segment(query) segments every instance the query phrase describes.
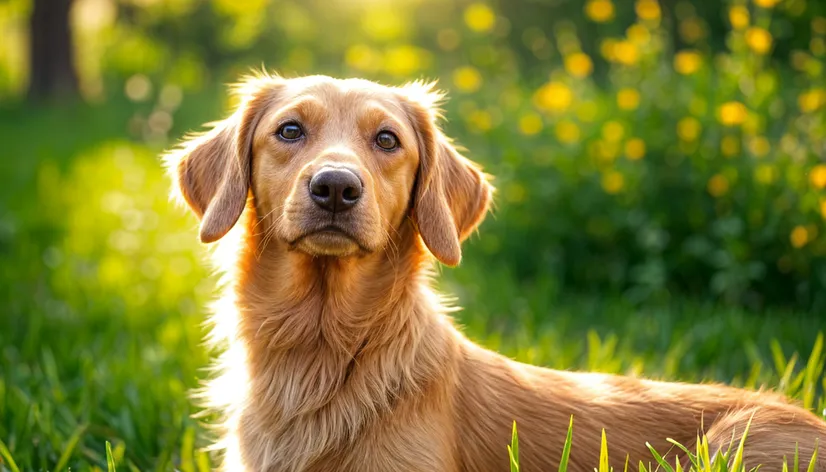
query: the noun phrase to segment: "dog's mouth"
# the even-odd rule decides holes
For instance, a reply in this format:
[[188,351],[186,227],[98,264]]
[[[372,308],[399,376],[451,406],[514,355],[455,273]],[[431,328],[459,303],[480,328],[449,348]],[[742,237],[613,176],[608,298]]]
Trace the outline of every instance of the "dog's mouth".
[[372,252],[361,242],[360,238],[347,229],[334,224],[329,224],[324,226],[307,231],[289,243],[290,247],[317,256],[345,256],[360,252],[368,253]]

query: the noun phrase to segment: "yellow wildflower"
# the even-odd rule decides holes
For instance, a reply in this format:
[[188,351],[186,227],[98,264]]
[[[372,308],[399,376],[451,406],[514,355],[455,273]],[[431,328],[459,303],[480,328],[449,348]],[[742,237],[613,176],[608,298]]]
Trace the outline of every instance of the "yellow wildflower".
[[790,234],[790,241],[792,246],[797,249],[801,248],[806,245],[809,241],[809,233],[806,227],[799,225],[795,226]]
[[474,92],[478,90],[482,83],[482,77],[478,70],[471,66],[465,66],[456,69],[453,74],[453,81],[458,89],[464,92]]
[[737,29],[741,29],[745,28],[749,25],[750,19],[749,11],[745,6],[741,5],[737,5],[730,8],[729,13],[729,20],[733,28]]
[[642,139],[638,138],[632,138],[627,141],[624,148],[625,156],[630,160],[635,161],[641,159],[645,156],[646,151],[646,147],[645,143]]
[[555,134],[560,142],[568,144],[578,142],[580,137],[580,131],[578,126],[574,123],[568,120],[562,120],[555,127]]
[[621,150],[620,143],[603,140],[597,140],[599,141],[591,142],[588,148],[588,153],[596,158],[599,162],[604,164],[613,162]]
[[600,46],[600,55],[607,60],[612,61],[616,61],[616,57],[614,51],[616,45],[618,41],[613,38],[606,38],[601,41]]
[[613,53],[617,61],[626,65],[634,65],[638,60],[639,53],[636,45],[629,41],[618,41],[613,48]]
[[636,109],[639,105],[640,101],[640,96],[639,92],[635,89],[631,88],[623,88],[618,91],[617,96],[617,103],[619,108],[625,110],[632,110]]
[[530,112],[520,117],[519,122],[519,129],[522,134],[527,136],[534,135],[538,133],[542,130],[543,124],[541,116],[532,112]]
[[751,27],[746,32],[746,41],[749,47],[757,54],[765,54],[769,52],[772,46],[773,40],[772,35],[765,29],[758,27]]
[[811,169],[809,176],[810,182],[815,188],[819,189],[823,189],[826,185],[826,165],[822,164],[818,164]]
[[481,131],[485,131],[490,130],[493,126],[493,118],[489,112],[484,110],[474,110],[470,115],[467,120],[477,129]]
[[345,56],[345,62],[349,66],[362,71],[376,71],[381,67],[382,59],[381,54],[368,46],[363,44],[361,45],[354,45],[347,49]]
[[728,180],[724,175],[720,174],[716,174],[710,178],[707,185],[707,189],[710,195],[718,198],[723,196],[728,193],[729,189],[729,184]]
[[602,23],[607,22],[613,19],[615,12],[613,3],[609,0],[588,0],[585,6],[585,13],[588,18],[595,22]]
[[623,189],[625,182],[624,176],[620,173],[616,171],[612,170],[605,173],[602,177],[601,181],[601,185],[605,192],[609,194],[617,194]]
[[742,103],[735,101],[729,101],[720,106],[718,113],[718,118],[723,125],[730,126],[741,125],[746,119],[748,111]]
[[409,75],[423,67],[426,57],[420,49],[407,45],[401,45],[388,50],[383,61],[384,65],[386,71],[393,75],[400,76],[405,76]]
[[822,89],[814,89],[801,93],[798,99],[798,104],[801,111],[808,113],[816,111],[825,105],[826,105],[826,90]]
[[645,44],[650,40],[651,36],[649,29],[645,26],[640,24],[634,24],[627,29],[627,36],[629,40],[635,43],[640,45]]
[[553,81],[542,86],[534,95],[534,103],[541,109],[553,111],[563,111],[569,107],[573,100],[573,92],[564,83]]
[[775,6],[781,0],[754,0],[754,3],[759,6],[763,8],[771,8]]
[[565,57],[564,62],[565,69],[573,76],[579,78],[583,78],[589,76],[593,70],[593,64],[589,56],[580,52],[576,52]]
[[466,8],[464,12],[464,21],[471,30],[479,32],[487,32],[493,29],[496,19],[494,12],[489,6],[483,3],[473,3]]
[[755,170],[754,174],[756,182],[766,185],[770,184],[776,179],[777,173],[776,169],[773,165],[769,164],[760,164]]
[[606,141],[611,142],[617,142],[621,140],[624,134],[624,128],[622,124],[616,121],[608,121],[603,125],[602,130],[602,135]]
[[660,18],[661,13],[660,9],[659,4],[656,0],[637,0],[635,7],[635,10],[639,18],[646,20],[656,20]]
[[677,122],[677,135],[684,141],[694,141],[699,137],[702,127],[700,123],[696,118],[690,117],[686,117]]
[[702,56],[697,52],[693,50],[685,50],[677,53],[674,58],[674,67],[677,72],[684,75],[689,75],[695,73],[700,67],[702,63]]

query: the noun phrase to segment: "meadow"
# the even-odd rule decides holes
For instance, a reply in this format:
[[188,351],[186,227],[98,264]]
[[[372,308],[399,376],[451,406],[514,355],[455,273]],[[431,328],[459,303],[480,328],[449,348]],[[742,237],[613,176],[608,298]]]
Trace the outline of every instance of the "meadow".
[[[187,394],[205,377],[210,355],[202,343],[206,307],[215,295],[215,279],[206,263],[207,249],[197,242],[197,221],[168,200],[169,187],[158,156],[183,134],[225,114],[230,106],[224,84],[273,55],[267,66],[288,73],[323,73],[367,77],[395,84],[419,77],[437,78],[448,94],[445,129],[497,178],[497,209],[469,241],[461,267],[441,270],[438,287],[458,300],[457,320],[474,340],[519,360],[553,367],[779,389],[826,417],[824,335],[826,331],[826,85],[826,13],[817,2],[783,1],[717,2],[719,27],[685,1],[670,10],[653,1],[617,2],[594,0],[552,6],[564,20],[550,25],[529,23],[542,4],[440,2],[438,15],[414,1],[368,14],[359,9],[328,12],[315,3],[219,2],[181,10],[151,2],[134,18],[77,22],[81,96],[52,102],[26,103],[20,90],[26,74],[15,68],[13,49],[28,2],[15,0],[0,8],[0,29],[11,39],[0,47],[0,177],[0,471],[83,470],[208,471],[207,435]],[[163,27],[195,13],[210,10],[229,25],[213,45],[192,30],[166,51]],[[355,27],[333,46],[319,33],[339,20]],[[289,5],[289,26],[275,21],[278,5]],[[254,22],[256,14],[274,22],[275,33]],[[197,55],[187,41],[221,53]],[[398,20],[409,14],[421,20],[415,28]]]

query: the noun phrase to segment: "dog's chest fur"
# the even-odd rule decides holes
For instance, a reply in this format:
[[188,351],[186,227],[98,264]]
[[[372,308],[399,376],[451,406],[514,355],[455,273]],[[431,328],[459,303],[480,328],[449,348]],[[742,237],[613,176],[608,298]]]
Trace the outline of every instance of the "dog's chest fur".
[[[325,297],[324,285],[332,281],[313,277],[311,268],[284,274],[285,261],[271,261],[281,267],[281,279],[276,281],[269,276],[266,263],[256,258],[256,270],[245,270],[249,277],[240,280],[234,301],[236,336],[229,341],[238,354],[232,369],[238,369],[237,359],[244,359],[245,379],[231,404],[220,408],[228,411],[225,470],[237,470],[241,462],[249,471],[378,470],[440,470],[453,454],[437,449],[453,443],[451,425],[445,424],[451,416],[452,400],[448,395],[455,383],[455,370],[449,367],[459,356],[451,337],[448,317],[436,315],[441,308],[418,280],[397,280],[390,271],[363,274],[371,283],[351,279],[337,280],[339,298]],[[228,389],[231,375],[212,383]],[[429,455],[409,455],[411,450],[433,450]],[[409,447],[418,442],[423,449]]]
[[[251,384],[247,404],[238,414],[236,425],[242,459],[250,471],[378,470],[434,470],[438,468],[425,457],[405,457],[411,441],[438,444],[451,443],[437,438],[448,433],[445,425],[435,424],[439,418],[449,417],[443,409],[448,407],[449,379],[434,377],[436,356],[428,347],[408,353],[398,353],[402,358],[361,352],[354,361],[330,354],[329,347],[309,346],[303,349],[271,357],[263,368],[269,371],[268,375],[257,374]],[[413,370],[401,369],[402,365],[421,367]]]

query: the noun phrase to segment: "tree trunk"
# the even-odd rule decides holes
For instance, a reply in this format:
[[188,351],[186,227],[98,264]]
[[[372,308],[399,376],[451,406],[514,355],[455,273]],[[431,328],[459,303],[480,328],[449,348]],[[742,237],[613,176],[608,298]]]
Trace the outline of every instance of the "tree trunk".
[[73,95],[77,92],[77,78],[74,67],[69,14],[73,0],[34,0],[33,10],[30,25],[30,73],[29,98],[35,100],[53,98],[58,96]]

